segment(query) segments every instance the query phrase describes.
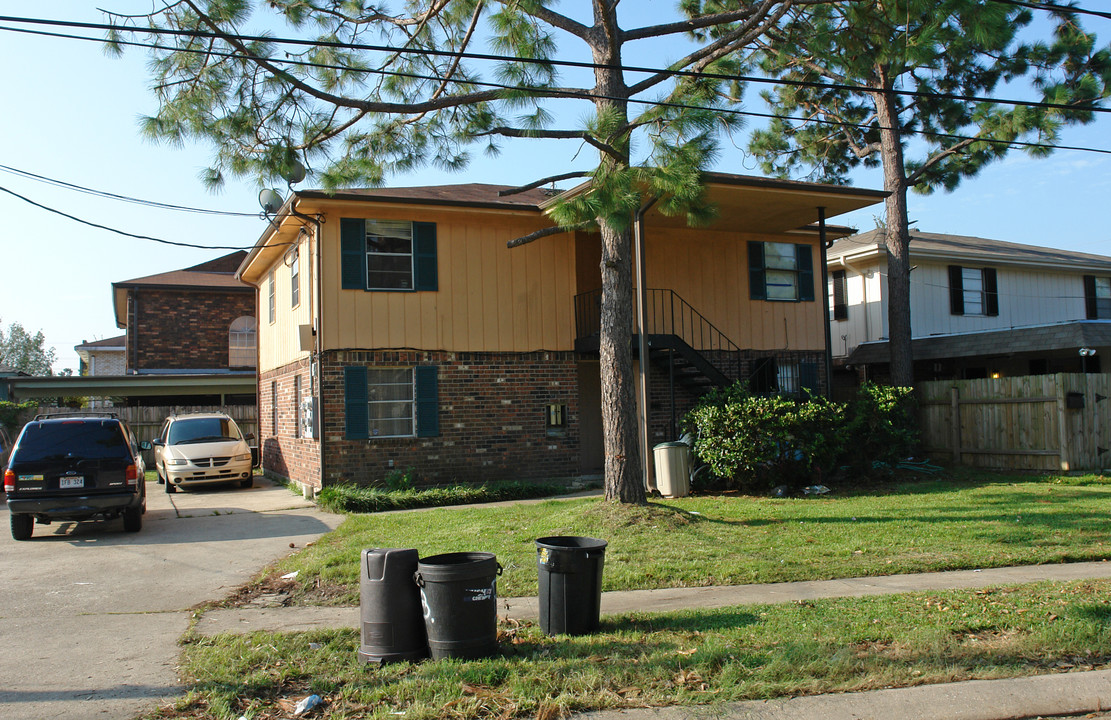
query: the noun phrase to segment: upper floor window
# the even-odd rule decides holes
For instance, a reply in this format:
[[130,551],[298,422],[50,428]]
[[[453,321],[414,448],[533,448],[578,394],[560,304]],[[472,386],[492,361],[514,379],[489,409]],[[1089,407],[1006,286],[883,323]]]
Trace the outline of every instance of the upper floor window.
[[784,301],[814,301],[814,278],[811,246],[789,243],[765,242],[748,242],[750,294],[750,299]]
[[341,288],[386,291],[438,290],[436,228],[434,223],[404,221],[341,218]]
[[243,316],[236,319],[231,325],[229,331],[229,367],[256,367],[257,331],[255,317]]
[[950,298],[951,314],[962,315],[996,316],[999,314],[996,272],[994,268],[972,268],[953,265],[949,267]]
[[299,292],[300,288],[299,275],[299,249],[295,247],[291,253],[290,271],[291,291],[291,306],[296,307],[299,303]]
[[273,270],[271,270],[268,276],[268,317],[269,323],[274,324],[276,317],[276,309],[275,274]]
[[1086,319],[1111,319],[1111,277],[1090,276],[1084,276],[1086,311]]

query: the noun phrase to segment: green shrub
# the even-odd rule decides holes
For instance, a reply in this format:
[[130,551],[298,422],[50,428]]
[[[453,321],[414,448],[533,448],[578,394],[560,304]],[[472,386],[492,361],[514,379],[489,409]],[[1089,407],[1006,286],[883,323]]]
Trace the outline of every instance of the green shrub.
[[30,414],[39,404],[35,401],[28,401],[21,403],[17,403],[6,401],[0,401],[0,424],[9,430],[13,434],[18,431],[24,422],[29,418]]
[[728,488],[746,490],[761,490],[780,485],[798,486],[804,484],[819,483],[845,465],[856,478],[871,476],[873,467],[889,467],[910,453],[916,439],[910,389],[865,385],[851,403],[837,403],[815,395],[802,402],[779,396],[753,396],[739,384],[708,394],[684,419],[684,427],[695,436],[694,455],[708,466],[709,473],[698,475],[695,490]]

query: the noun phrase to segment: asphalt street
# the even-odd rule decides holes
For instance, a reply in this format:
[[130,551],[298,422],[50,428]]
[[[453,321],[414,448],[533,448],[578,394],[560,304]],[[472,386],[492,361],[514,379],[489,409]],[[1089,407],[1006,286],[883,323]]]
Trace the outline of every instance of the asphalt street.
[[326,513],[284,488],[258,478],[253,489],[230,487],[166,494],[160,484],[148,483],[148,507],[142,530],[136,534],[123,533],[121,521],[36,525],[31,541],[15,542],[7,531],[7,505],[0,505],[0,645],[0,718],[113,720],[133,717],[184,692],[177,680],[178,640],[188,627],[193,605],[221,597],[245,582],[262,567],[302,546],[338,525],[343,517]]

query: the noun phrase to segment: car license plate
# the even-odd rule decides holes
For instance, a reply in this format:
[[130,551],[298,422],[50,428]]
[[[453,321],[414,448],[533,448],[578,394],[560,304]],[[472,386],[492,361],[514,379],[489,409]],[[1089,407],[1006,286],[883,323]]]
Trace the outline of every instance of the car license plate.
[[84,487],[84,477],[82,476],[59,477],[59,489],[82,488]]

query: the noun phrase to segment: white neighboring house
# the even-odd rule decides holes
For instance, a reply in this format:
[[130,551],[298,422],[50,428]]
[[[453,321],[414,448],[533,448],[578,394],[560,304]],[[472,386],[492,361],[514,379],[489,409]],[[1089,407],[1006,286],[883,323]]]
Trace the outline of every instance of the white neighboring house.
[[[1100,372],[1101,360],[1110,366],[1111,333],[1111,257],[978,238],[913,231],[910,245],[912,345],[916,380],[958,379],[1066,372]],[[887,255],[880,229],[838,240],[828,251],[828,290],[830,306],[832,355],[844,381],[849,370],[860,379],[885,380],[889,373]]]

